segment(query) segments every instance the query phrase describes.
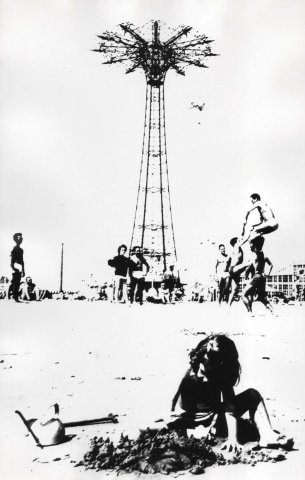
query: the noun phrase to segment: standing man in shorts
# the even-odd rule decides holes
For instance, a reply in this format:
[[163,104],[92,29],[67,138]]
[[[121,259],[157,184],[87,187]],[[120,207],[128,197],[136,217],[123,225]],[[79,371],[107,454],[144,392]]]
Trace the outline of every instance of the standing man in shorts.
[[[266,279],[271,273],[273,266],[269,258],[265,256],[262,250],[264,239],[263,237],[258,237],[250,241],[250,249],[252,253],[252,257],[246,262],[244,264],[233,267],[233,273],[245,271],[246,279],[252,273],[252,277],[242,293],[242,299],[248,312],[252,315],[252,307],[254,295],[257,295],[257,300],[261,302],[273,314],[273,308],[266,295]],[[267,274],[265,268],[266,264],[269,265],[269,270]]]
[[130,275],[130,303],[133,304],[137,299],[141,306],[143,303],[143,294],[145,286],[145,277],[151,268],[144,257],[142,247],[138,246],[134,246],[132,254],[130,258],[131,264],[129,271]]
[[238,237],[234,237],[230,240],[230,244],[232,247],[232,251],[230,259],[230,265],[229,269],[230,277],[231,292],[230,293],[228,302],[230,307],[231,306],[237,293],[238,293],[240,281],[241,272],[234,273],[233,268],[243,263],[244,257],[243,251],[240,245],[240,241]]
[[13,271],[11,283],[10,287],[10,291],[13,298],[16,302],[20,302],[19,296],[19,292],[20,288],[21,278],[25,276],[24,261],[23,254],[24,252],[20,245],[22,244],[23,238],[22,233],[16,233],[13,235],[13,239],[16,244],[13,248],[11,252],[11,267]]
[[224,244],[219,244],[219,254],[217,258],[215,269],[216,269],[216,278],[218,285],[219,294],[218,298],[219,306],[223,300],[224,302],[228,293],[229,283],[229,272],[228,270],[229,266],[230,258],[226,253]]

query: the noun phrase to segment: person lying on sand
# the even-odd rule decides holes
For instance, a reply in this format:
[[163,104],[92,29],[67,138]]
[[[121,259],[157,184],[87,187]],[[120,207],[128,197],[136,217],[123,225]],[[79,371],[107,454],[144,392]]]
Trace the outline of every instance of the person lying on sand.
[[239,427],[241,423],[240,419],[247,411],[250,424],[255,427],[256,439],[243,439],[243,443],[252,440],[256,440],[256,447],[292,449],[294,443],[293,439],[282,436],[272,428],[269,416],[263,398],[257,390],[250,388],[235,396],[234,387],[239,381],[241,370],[238,353],[234,342],[224,334],[212,334],[204,339],[190,353],[190,366],[182,380],[172,402],[172,412],[174,412],[179,398],[183,412],[167,424],[168,427],[187,436],[187,429],[193,429],[200,425],[210,428],[210,433],[216,434],[221,431],[227,431],[227,439],[222,446],[223,450],[236,453],[242,450]]

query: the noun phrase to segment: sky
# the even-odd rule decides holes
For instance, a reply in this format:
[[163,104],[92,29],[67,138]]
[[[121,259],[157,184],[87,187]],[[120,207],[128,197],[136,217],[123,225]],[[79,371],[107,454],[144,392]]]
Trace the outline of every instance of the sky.
[[[100,0],[0,0],[0,275],[11,277],[10,258],[14,232],[22,232],[26,272],[40,287],[54,290],[59,288],[61,248],[64,243],[64,289],[74,290],[92,275],[97,282],[108,280],[113,273],[106,261],[115,255],[120,244],[130,244],[136,201],[144,126],[146,77],[139,71],[126,75],[124,66],[102,65],[102,56],[91,51],[99,45],[97,35],[116,28],[119,23],[128,22],[140,27],[151,20],[159,20],[174,28],[185,24],[214,40],[212,48],[219,56],[208,59],[208,69],[189,67],[184,78],[170,70],[165,81],[166,125],[168,164],[173,220],[179,267],[183,281],[204,281],[213,273],[218,243],[224,243],[229,251],[229,238],[240,235],[245,214],[250,205],[249,195],[256,192],[271,206],[279,223],[278,231],[266,237],[265,250],[277,270],[295,261],[305,261],[304,245],[305,63],[305,3],[299,0]],[[202,112],[191,107],[192,102],[206,103]]]

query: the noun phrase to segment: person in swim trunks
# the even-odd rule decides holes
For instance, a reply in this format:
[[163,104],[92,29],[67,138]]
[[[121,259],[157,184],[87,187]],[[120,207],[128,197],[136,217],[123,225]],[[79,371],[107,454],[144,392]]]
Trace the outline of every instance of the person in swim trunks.
[[[262,202],[259,194],[255,193],[250,196],[250,198],[253,206],[249,209],[246,215],[245,221],[243,225],[242,236],[243,239],[242,244],[259,236],[265,235],[273,232],[277,230],[279,226],[275,218],[274,214],[272,210],[267,204]],[[249,225],[249,221],[250,215],[255,209],[259,214],[259,222],[251,225]],[[246,235],[245,233],[247,229],[248,233]]]
[[[233,273],[245,271],[246,279],[252,274],[252,277],[242,293],[242,299],[246,307],[248,312],[252,314],[252,305],[254,296],[257,295],[257,300],[264,304],[265,307],[273,314],[273,309],[271,304],[266,295],[266,279],[272,271],[273,265],[269,258],[265,256],[262,250],[264,243],[264,237],[258,237],[250,241],[250,248],[252,255],[250,259],[244,263],[236,266],[232,268]],[[269,270],[266,274],[265,268],[266,264],[269,265]]]
[[218,298],[219,306],[222,302],[227,300],[228,289],[229,285],[229,270],[228,272],[230,258],[226,252],[224,244],[220,244],[219,247],[219,255],[218,255],[215,268],[216,272],[216,278],[218,285],[218,289],[219,293]]
[[242,249],[240,245],[240,241],[238,237],[234,237],[230,240],[230,244],[232,247],[232,252],[230,258],[230,268],[229,266],[230,280],[231,291],[230,293],[228,302],[230,307],[231,306],[237,293],[238,293],[240,280],[241,272],[236,272],[234,273],[233,269],[234,267],[242,264],[244,259],[244,254]]

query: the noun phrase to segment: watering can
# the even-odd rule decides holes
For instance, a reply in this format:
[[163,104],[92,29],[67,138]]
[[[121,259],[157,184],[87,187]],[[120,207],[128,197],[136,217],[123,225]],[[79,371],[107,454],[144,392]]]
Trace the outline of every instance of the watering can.
[[26,420],[22,413],[18,410],[15,411],[21,418],[27,429],[34,439],[37,445],[42,448],[46,446],[56,445],[72,439],[74,435],[66,436],[65,432],[65,428],[106,423],[118,423],[117,416],[111,413],[106,417],[98,418],[89,420],[85,420],[63,423],[59,418],[59,405],[56,403],[50,407],[45,415],[39,420],[38,419]]
[[20,416],[26,427],[30,433],[33,437],[37,445],[41,447],[59,444],[65,441],[66,438],[65,433],[65,427],[59,418],[59,405],[56,403],[47,410],[51,413],[46,414],[40,419],[30,420],[26,420],[20,411],[16,410],[15,412]]

